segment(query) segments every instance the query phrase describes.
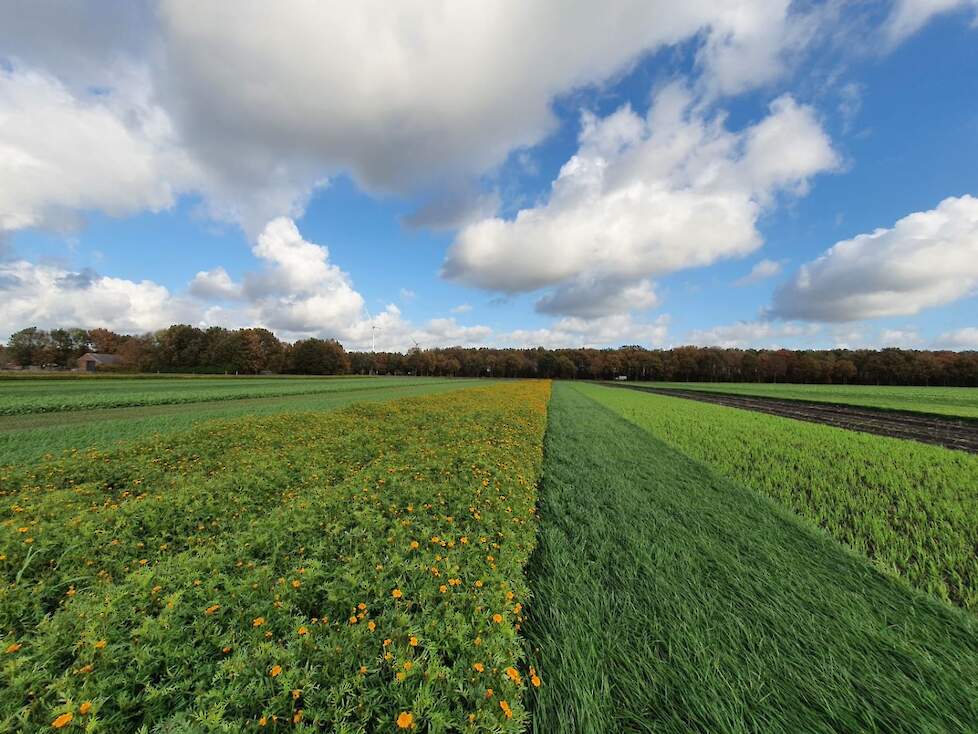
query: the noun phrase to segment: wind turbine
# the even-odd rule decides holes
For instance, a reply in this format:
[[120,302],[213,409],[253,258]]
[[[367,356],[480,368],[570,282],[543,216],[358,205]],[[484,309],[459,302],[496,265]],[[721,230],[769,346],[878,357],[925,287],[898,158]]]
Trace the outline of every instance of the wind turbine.
[[376,352],[375,343],[375,335],[379,328],[375,325],[374,320],[368,308],[364,306],[370,320],[371,338],[371,352]]

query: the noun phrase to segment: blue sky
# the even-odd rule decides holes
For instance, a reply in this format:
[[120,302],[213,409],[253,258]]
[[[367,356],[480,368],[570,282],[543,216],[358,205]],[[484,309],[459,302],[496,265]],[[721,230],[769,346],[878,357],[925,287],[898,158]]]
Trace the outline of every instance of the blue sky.
[[0,11],[0,120],[0,339],[25,326],[101,326],[137,333],[173,323],[268,326],[284,338],[335,336],[350,348],[369,348],[374,325],[378,347],[403,350],[413,345],[586,346],[713,344],[728,346],[898,346],[978,349],[978,5],[972,0],[795,3],[761,0],[677,12],[669,4],[619,2],[610,20],[583,5],[573,12],[543,1],[535,15],[501,2],[483,24],[463,12],[433,12],[434,5],[405,3],[398,19],[367,2],[353,20],[336,8],[283,4],[260,24],[178,0],[162,0],[120,14],[111,4],[79,4],[68,18],[47,2]]

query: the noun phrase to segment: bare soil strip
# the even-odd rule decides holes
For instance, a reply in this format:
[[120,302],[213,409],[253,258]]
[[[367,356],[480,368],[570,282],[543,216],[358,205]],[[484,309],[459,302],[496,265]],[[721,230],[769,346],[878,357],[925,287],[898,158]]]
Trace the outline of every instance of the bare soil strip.
[[756,411],[806,421],[826,424],[841,428],[938,445],[951,449],[978,453],[978,423],[964,419],[944,418],[931,415],[816,402],[739,395],[668,388],[614,384],[618,387]]

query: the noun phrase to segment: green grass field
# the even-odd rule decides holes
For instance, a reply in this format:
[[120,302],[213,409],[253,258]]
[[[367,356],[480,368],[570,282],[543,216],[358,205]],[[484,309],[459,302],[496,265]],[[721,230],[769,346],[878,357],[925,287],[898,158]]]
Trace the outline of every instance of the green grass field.
[[544,683],[531,700],[533,732],[931,732],[972,731],[978,719],[978,624],[975,619],[876,571],[871,565],[769,501],[673,449],[591,399],[604,392],[627,398],[622,391],[557,383],[551,403],[540,498],[540,538],[528,570],[533,597],[525,632],[535,666],[543,671]]
[[[376,401],[451,391],[486,382],[460,379],[424,378],[365,378],[353,380],[330,381],[328,392],[278,395],[273,382],[269,395],[265,397],[223,399],[89,410],[74,410],[16,415],[0,415],[0,465],[36,461],[68,450],[108,446],[117,441],[183,431],[204,420],[253,415],[270,415],[296,411],[331,410],[358,402]],[[167,380],[167,389],[179,392],[188,382],[185,377]],[[108,378],[102,378],[87,388],[96,391]],[[0,385],[0,402],[4,396]]]
[[7,395],[43,409],[0,416],[0,732],[38,732],[63,723],[66,731],[186,733],[290,731],[569,732],[978,732],[978,456],[762,414],[589,383],[557,383],[547,409],[551,383],[401,378],[143,378],[82,376],[66,380],[18,378],[0,386],[0,410]]
[[640,382],[635,384],[666,388],[676,388],[733,394],[855,405],[885,409],[946,415],[978,419],[978,388],[828,385],[730,383]]
[[595,385],[581,386],[584,393],[691,457],[704,461],[721,474],[767,496],[828,532],[843,544],[874,561],[880,569],[906,578],[913,586],[978,612],[978,456],[937,447],[677,398]]
[[214,376],[190,378],[183,376],[163,376],[153,379],[119,376],[99,379],[25,379],[0,381],[0,416],[88,410],[93,409],[193,403],[211,401],[321,394],[358,389],[372,389],[384,385],[427,382],[427,378],[375,377],[254,377]]

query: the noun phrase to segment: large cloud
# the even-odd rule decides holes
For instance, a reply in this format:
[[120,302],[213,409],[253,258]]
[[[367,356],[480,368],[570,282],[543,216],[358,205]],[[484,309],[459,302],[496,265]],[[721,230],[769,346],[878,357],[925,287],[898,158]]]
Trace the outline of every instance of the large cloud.
[[690,332],[687,338],[688,342],[697,345],[730,348],[778,348],[794,343],[803,342],[802,346],[810,343],[812,337],[819,333],[820,326],[811,324],[795,323],[780,323],[762,320],[740,322]]
[[512,293],[560,285],[558,291],[540,301],[539,310],[575,315],[611,312],[608,283],[637,284],[646,278],[749,253],[762,244],[755,222],[779,191],[804,191],[811,176],[837,166],[838,159],[812,110],[785,96],[773,101],[768,117],[738,133],[725,129],[722,118],[708,118],[699,113],[688,90],[673,84],[660,92],[646,117],[639,116],[627,106],[604,118],[584,115],[579,150],[562,168],[546,203],[519,212],[514,219],[489,218],[462,229],[449,251],[443,271],[447,276],[473,286]]
[[91,91],[78,97],[56,79],[42,72],[0,66],[0,231],[42,226],[61,228],[71,225],[81,210],[98,209],[114,215],[171,207],[179,190],[192,186],[199,174],[189,157],[180,149],[167,114],[138,91],[145,78],[136,72],[126,79],[116,79],[124,90],[117,92]]
[[802,266],[794,278],[776,291],[770,314],[779,318],[834,322],[912,314],[971,295],[978,289],[978,199],[971,196],[944,199],[936,209],[911,214],[901,219],[890,229],[882,229],[837,243],[819,258]]
[[196,152],[220,169],[250,175],[241,165],[257,155],[287,167],[313,159],[328,167],[350,170],[368,190],[402,190],[446,174],[482,172],[502,161],[512,149],[537,143],[556,124],[550,105],[556,95],[584,85],[602,82],[648,51],[703,35],[706,41],[699,60],[707,75],[723,72],[722,88],[740,89],[768,81],[780,72],[785,27],[793,22],[788,0],[747,0],[736,5],[702,0],[678,5],[664,0],[627,0],[610,5],[559,0],[481,2],[477,0],[447,2],[366,0],[354,4],[300,0],[278,3],[272,14],[262,2],[202,3],[195,0],[163,0],[159,10],[168,62],[161,72],[162,87]]
[[187,300],[173,296],[167,288],[147,280],[138,282],[99,275],[90,271],[75,271],[55,265],[35,264],[21,260],[0,263],[0,338],[7,338],[10,332],[31,325],[87,328],[99,325],[123,332],[141,332],[194,318],[197,306]]

